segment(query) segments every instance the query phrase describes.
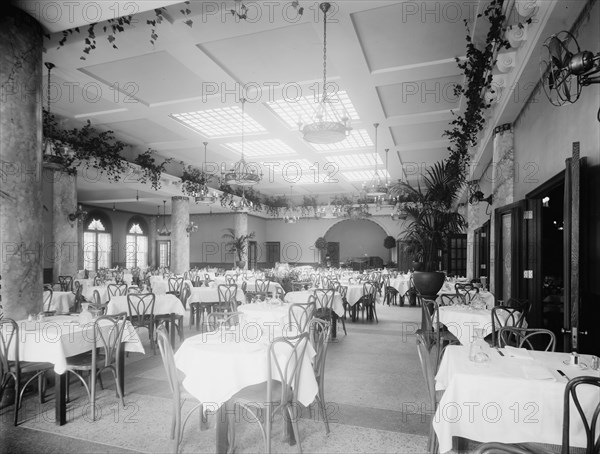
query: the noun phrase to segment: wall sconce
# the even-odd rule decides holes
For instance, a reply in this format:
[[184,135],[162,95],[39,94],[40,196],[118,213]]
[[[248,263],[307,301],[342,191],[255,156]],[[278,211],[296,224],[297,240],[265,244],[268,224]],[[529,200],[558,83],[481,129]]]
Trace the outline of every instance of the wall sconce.
[[71,223],[72,222],[78,221],[80,223],[87,218],[87,211],[83,210],[81,205],[79,205],[77,210],[73,213],[68,214],[68,219]]
[[195,222],[190,222],[186,227],[186,231],[188,236],[191,234],[189,233],[196,232],[198,229],[198,224],[197,226]]
[[488,205],[492,205],[493,201],[493,196],[491,193],[488,197],[484,197],[484,195],[480,188],[478,183],[474,181],[468,182],[469,192],[469,198],[468,200],[469,204],[476,204],[483,201],[488,203]]

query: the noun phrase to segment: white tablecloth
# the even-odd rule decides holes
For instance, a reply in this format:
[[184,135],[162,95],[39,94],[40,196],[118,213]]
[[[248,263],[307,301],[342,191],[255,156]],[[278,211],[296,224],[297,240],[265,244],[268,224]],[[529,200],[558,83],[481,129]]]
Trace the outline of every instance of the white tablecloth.
[[[248,341],[248,336],[243,336],[244,329],[243,325],[235,332],[196,335],[186,339],[175,354],[176,367],[185,374],[183,385],[187,391],[204,404],[205,409],[215,410],[245,387],[267,381],[268,337],[265,336],[253,342]],[[318,385],[315,379],[311,361],[315,354],[309,342],[306,350],[299,383],[298,398],[301,403],[306,406],[310,405],[318,392]]]
[[[46,317],[44,321],[18,321],[20,338],[19,347],[19,359],[23,361],[44,362],[54,363],[54,372],[61,374],[66,371],[68,357],[89,351],[93,348],[93,322],[80,327],[78,320],[78,314],[70,316],[60,316]],[[144,349],[136,331],[131,324],[127,322],[123,336],[126,351],[145,353]],[[14,359],[14,348],[16,344],[13,339],[12,348],[9,354],[9,359]]]
[[[307,291],[303,291],[289,292],[285,295],[284,300],[288,303],[306,303],[310,295],[314,295],[312,290]],[[333,306],[333,310],[338,316],[342,317],[345,313],[341,296],[339,293],[335,293],[334,296]]]
[[[433,426],[438,437],[441,454],[452,449],[452,436],[457,436],[481,442],[498,441],[509,443],[534,442],[562,445],[563,395],[567,380],[557,373],[558,368],[571,378],[581,375],[598,375],[598,371],[583,370],[576,366],[567,366],[562,363],[571,355],[564,353],[530,351],[533,360],[512,358],[505,354],[503,358],[494,350],[490,351],[491,362],[478,364],[468,360],[469,347],[463,346],[449,346],[445,351],[436,379],[436,389],[444,391],[433,421]],[[572,422],[570,436],[570,446],[584,447],[585,437],[582,424],[573,422],[579,420],[575,408],[571,405]],[[586,390],[581,394],[583,407],[591,414],[600,399],[599,391],[595,388]],[[535,379],[526,377],[540,376],[547,375],[548,379]],[[584,355],[581,361],[589,363],[589,358]]]
[[[65,314],[69,313],[69,308],[74,305],[75,299],[75,295],[70,291],[62,292],[64,291],[54,291],[52,295],[52,299],[50,307],[50,311],[56,311],[57,314]],[[43,310],[46,310],[45,306]]]
[[[191,287],[191,294],[189,298],[187,303],[188,307],[191,302],[208,303],[214,303],[219,302],[218,290],[218,286],[211,287],[207,287],[204,286],[200,287]],[[236,301],[243,303],[245,302],[245,297],[244,293],[238,285],[236,297]]]
[[[468,305],[457,305],[455,306],[439,306],[439,321],[448,327],[449,331],[456,336],[463,345],[468,345],[474,337],[474,329],[484,329],[484,337],[492,333],[491,310],[487,309],[474,309]],[[498,311],[497,313],[500,320],[505,323],[508,318],[508,314],[504,311]],[[512,318],[508,323],[512,325]]]
[[266,302],[258,302],[260,303],[245,304],[238,307],[238,311],[244,313],[244,323],[254,323],[260,326],[262,330],[270,330],[278,336],[285,332],[289,324],[289,304],[277,305],[279,304],[270,304]]
[[347,301],[351,307],[352,306],[355,305],[358,301],[363,295],[363,284],[354,284],[346,286],[348,287],[348,288],[346,296]]
[[[161,295],[155,295],[154,315],[160,315],[173,313],[186,316],[186,311],[181,302],[175,295],[169,294],[163,294]],[[125,312],[129,314],[128,302],[127,301],[127,296],[113,296],[111,299],[107,307],[107,314],[110,315]]]

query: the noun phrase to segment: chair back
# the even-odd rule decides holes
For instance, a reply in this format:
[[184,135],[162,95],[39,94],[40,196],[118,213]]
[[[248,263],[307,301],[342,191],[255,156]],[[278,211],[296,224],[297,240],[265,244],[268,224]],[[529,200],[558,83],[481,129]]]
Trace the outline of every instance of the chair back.
[[127,295],[127,288],[128,288],[127,284],[108,284],[107,287],[108,297],[109,295],[109,302],[113,295],[114,296],[123,296]]
[[422,371],[425,381],[430,402],[431,408],[435,410],[436,402],[436,398],[434,377],[435,375],[434,364],[431,358],[428,340],[425,338],[428,334],[417,333],[416,336],[417,349]]
[[479,292],[479,288],[474,285],[475,284],[469,283],[456,283],[455,286],[456,295],[461,299],[464,304],[470,304],[471,302]]
[[374,304],[377,292],[378,287],[376,283],[373,281],[367,281],[363,283],[363,297],[365,297],[371,299]]
[[170,277],[168,280],[168,293],[171,293],[177,295],[175,296],[179,296],[184,281],[183,277]]
[[187,304],[188,300],[191,295],[191,288],[189,284],[190,283],[186,283],[182,286],[182,290],[180,296],[180,300],[182,303],[185,309],[187,309]]
[[450,306],[460,304],[462,304],[466,301],[462,298],[463,297],[456,294],[451,294],[443,293],[439,296],[440,302],[440,306]]
[[313,360],[313,368],[315,375],[315,377],[319,383],[319,387],[323,385],[326,358],[331,328],[331,322],[316,318],[310,319],[309,328],[309,338],[312,346],[316,354]]
[[[4,318],[0,320],[0,386],[4,386],[11,375],[11,364],[14,364],[16,370],[19,371],[19,354],[18,341],[19,343],[18,325],[12,318]],[[14,359],[9,362],[8,358],[11,351],[14,352]],[[11,346],[14,340],[14,347]]]
[[44,286],[43,293],[43,311],[46,312],[50,312],[51,310],[51,305],[52,301],[53,291],[51,287]]
[[101,297],[99,291],[96,289],[95,288],[93,292],[92,303],[98,305],[99,305],[103,304],[101,300]]
[[267,373],[267,402],[272,402],[275,400],[273,394],[273,381],[279,381],[281,384],[281,395],[279,396],[281,404],[297,402],[297,397],[302,366],[305,353],[309,340],[309,333],[305,332],[293,337],[281,337],[275,338],[268,348]]
[[237,284],[221,284],[216,288],[218,289],[219,305],[220,309],[229,311],[234,312],[237,308]]
[[73,280],[72,276],[58,276],[58,282],[62,291],[72,291],[73,289]]
[[207,330],[212,332],[213,331],[217,331],[223,328],[230,328],[239,325],[240,321],[244,314],[241,312],[223,312],[215,311],[208,314],[207,321]]
[[154,317],[155,293],[140,294],[128,294],[127,297],[129,316],[131,323],[135,326],[144,325],[144,322]]
[[265,294],[269,292],[270,280],[260,279],[257,278],[255,281],[255,289],[256,293],[261,293]]
[[176,396],[176,402],[180,402],[181,391],[179,381],[177,369],[175,363],[172,347],[169,340],[169,336],[163,322],[162,321],[156,330],[157,336],[157,341],[163,364],[171,392]]
[[[422,318],[421,331],[424,333],[433,333],[437,322],[439,306],[435,300],[426,299],[419,295],[418,297],[421,302]],[[425,339],[426,341],[429,339]]]
[[545,329],[533,329],[521,328],[510,326],[503,326],[498,332],[498,346],[500,347],[511,346],[519,348],[525,348],[529,350],[555,351],[556,340],[555,335],[552,331]]
[[491,311],[492,325],[492,340],[493,346],[498,346],[497,331],[501,328],[507,326],[513,326],[519,328],[523,327],[523,323],[525,320],[526,311],[521,312],[522,308],[513,308],[506,306],[494,306]]
[[[574,402],[580,421],[575,422],[577,427],[584,427],[586,435],[586,454],[596,454],[600,452],[600,439],[599,435],[600,427],[600,399],[597,398],[600,394],[600,378],[592,376],[580,376],[572,379],[567,383],[564,394],[563,415],[563,428],[562,447],[561,454],[569,454],[570,450],[569,436],[570,434],[570,400]],[[581,403],[579,392],[581,386],[582,392],[589,393],[588,396],[595,396],[595,409],[591,412],[585,411]],[[596,387],[596,390],[590,390],[589,387]]]
[[313,317],[315,313],[316,309],[316,305],[314,301],[309,300],[307,303],[296,303],[290,304],[288,309],[289,319],[290,326],[296,326],[299,333],[305,332],[307,329],[309,323]]
[[192,286],[195,287],[201,287],[203,282],[199,274],[195,276],[192,281]]
[[335,290],[331,289],[316,289],[312,292],[315,298],[316,308],[315,317],[328,319],[331,315],[333,308],[333,303],[335,292]]
[[94,356],[99,348],[104,354],[104,362],[103,366],[106,367],[118,362],[120,354],[120,350],[119,346],[122,341],[123,334],[127,318],[127,313],[123,312],[118,314],[109,316],[103,315],[97,318],[94,322],[94,348],[92,351],[92,362],[95,363]]
[[83,287],[79,285],[74,293],[75,295],[74,303],[68,310],[72,313],[76,313],[81,311],[81,305],[84,300],[82,293]]
[[232,275],[225,275],[225,282],[226,284],[231,285],[236,284],[236,280],[234,276]]

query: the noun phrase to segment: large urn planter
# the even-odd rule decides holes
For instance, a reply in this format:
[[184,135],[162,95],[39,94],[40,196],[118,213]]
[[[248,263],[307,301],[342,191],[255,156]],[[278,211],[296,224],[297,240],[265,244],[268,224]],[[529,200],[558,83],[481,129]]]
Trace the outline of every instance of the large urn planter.
[[442,287],[445,281],[445,273],[441,272],[429,272],[415,271],[412,277],[414,285],[417,290],[424,298],[435,299],[439,291]]

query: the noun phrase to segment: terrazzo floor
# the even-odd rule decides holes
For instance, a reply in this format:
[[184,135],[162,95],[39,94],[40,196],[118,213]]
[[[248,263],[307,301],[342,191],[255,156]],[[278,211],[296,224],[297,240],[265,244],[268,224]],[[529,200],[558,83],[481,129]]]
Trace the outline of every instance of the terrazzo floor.
[[[347,337],[339,328],[337,341],[330,343],[326,364],[325,395],[332,432],[327,436],[322,421],[305,409],[300,424],[303,453],[425,453],[431,415],[415,345],[414,333],[420,323],[420,307],[378,306],[379,323],[346,321]],[[107,375],[104,381],[107,389],[98,391],[99,419],[90,421],[86,397],[82,387],[77,384],[71,386],[72,401],[68,407],[68,424],[58,428],[54,423],[54,402],[52,393],[48,392],[49,401],[40,407],[34,392],[23,403],[19,426],[12,427],[13,406],[0,409],[0,453],[43,453],[144,452],[153,453],[172,452],[172,442],[169,438],[170,395],[159,353],[153,356],[147,340],[142,336],[147,355],[131,354],[127,360],[125,408],[118,404],[112,379]],[[180,450],[185,453],[215,453],[215,423],[209,419],[209,429],[200,431],[198,424],[188,424]],[[236,425],[235,452],[240,453],[263,452],[259,428],[241,418]],[[297,447],[280,443],[281,424],[274,423],[273,449],[275,453],[297,452]],[[193,405],[191,400],[184,402],[184,409]],[[197,333],[186,328],[186,337]]]

